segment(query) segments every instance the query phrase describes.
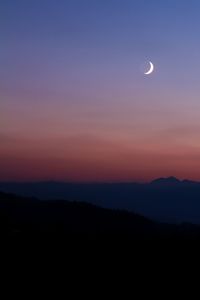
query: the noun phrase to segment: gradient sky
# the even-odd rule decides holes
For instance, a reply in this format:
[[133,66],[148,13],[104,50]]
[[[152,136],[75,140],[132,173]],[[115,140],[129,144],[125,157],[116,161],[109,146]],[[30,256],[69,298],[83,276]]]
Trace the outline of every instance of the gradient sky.
[[[181,178],[200,179],[200,35],[199,0],[23,0],[0,0],[0,180],[55,180],[78,181],[146,181],[156,177],[173,175]],[[149,59],[155,64],[155,72],[150,76],[144,76],[143,72],[147,68]]]

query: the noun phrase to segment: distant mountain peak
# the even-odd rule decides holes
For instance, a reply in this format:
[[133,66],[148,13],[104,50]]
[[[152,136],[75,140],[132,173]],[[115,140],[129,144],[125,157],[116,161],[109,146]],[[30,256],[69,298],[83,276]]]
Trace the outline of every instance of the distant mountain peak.
[[188,180],[189,179],[185,179],[181,182],[184,184],[191,185],[199,185],[200,183],[200,182],[196,181]]
[[181,182],[180,180],[175,177],[171,176],[170,177],[164,178],[158,178],[152,181],[151,184],[167,185],[169,185],[180,184]]

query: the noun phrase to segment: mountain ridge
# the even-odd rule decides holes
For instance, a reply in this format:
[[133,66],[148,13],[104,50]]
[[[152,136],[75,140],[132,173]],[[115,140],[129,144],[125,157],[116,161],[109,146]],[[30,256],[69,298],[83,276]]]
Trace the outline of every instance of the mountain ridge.
[[198,182],[187,180],[180,180],[172,176],[170,177],[162,178],[158,178],[152,182],[148,183],[86,183],[88,184],[80,183],[47,182],[17,183],[4,183],[0,182],[0,188],[3,192],[16,194],[22,196],[39,198],[44,200],[67,199],[74,201],[86,202],[105,208],[126,210],[131,212],[135,212],[149,218],[163,222],[177,223],[186,222],[200,224],[200,183]]
[[32,198],[21,197],[16,195],[4,193],[0,192],[0,234],[8,233],[9,235],[30,234],[40,234],[49,233],[59,235],[65,235],[68,239],[73,236],[79,238],[80,236],[85,237],[103,238],[112,237],[119,239],[148,239],[167,239],[165,240],[181,238],[179,239],[192,238],[200,239],[200,227],[192,224],[171,225],[154,221],[136,213],[119,210],[114,210],[102,208],[91,204],[78,202],[73,202],[65,200],[48,201]]
[[136,181],[118,181],[120,182],[111,181],[107,182],[107,181],[98,182],[94,181],[82,182],[67,181],[61,180],[63,181],[55,180],[43,180],[23,181],[18,181],[0,180],[0,184],[20,184],[18,185],[27,184],[61,184],[80,185],[115,185],[119,184],[124,185],[122,184],[128,185],[133,184],[146,185],[154,183],[164,182],[179,183],[191,183],[200,184],[200,180],[182,179],[182,180],[174,176],[168,176],[166,177],[158,177],[149,181],[144,182]]
[[169,176],[171,177],[163,177],[157,178],[151,181],[150,184],[170,184],[168,185],[173,184],[180,184],[182,181],[173,176]]

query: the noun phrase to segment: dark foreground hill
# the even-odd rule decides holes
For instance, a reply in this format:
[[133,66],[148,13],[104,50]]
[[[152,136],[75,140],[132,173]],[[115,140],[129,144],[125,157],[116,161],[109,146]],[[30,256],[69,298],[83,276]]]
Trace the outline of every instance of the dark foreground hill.
[[0,233],[18,234],[23,233],[27,234],[34,233],[51,233],[69,235],[74,235],[79,234],[93,236],[100,234],[106,235],[109,234],[114,234],[118,236],[123,236],[131,238],[178,238],[200,238],[200,227],[187,224],[183,225],[170,225],[158,223],[133,213],[129,213],[124,211],[104,209],[87,203],[73,202],[55,200],[47,201],[43,201],[31,198],[24,198],[9,194],[0,193]]
[[181,223],[186,222],[191,223],[200,224],[200,183],[187,180],[181,181],[173,177],[167,178],[160,178],[146,184],[134,183],[109,183],[105,184],[101,183],[97,184],[85,184],[58,182],[11,183],[0,182],[0,190],[6,193],[11,193],[27,197],[35,197],[41,199],[68,199],[71,201],[75,200],[81,202],[87,202],[97,206],[112,209],[129,210],[127,211],[135,212],[148,218],[162,222],[175,223]]

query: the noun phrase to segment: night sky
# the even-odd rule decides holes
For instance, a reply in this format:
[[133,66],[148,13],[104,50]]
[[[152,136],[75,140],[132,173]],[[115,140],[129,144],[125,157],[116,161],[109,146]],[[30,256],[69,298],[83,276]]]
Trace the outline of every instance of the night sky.
[[[0,0],[0,180],[54,180],[77,181],[145,181],[162,176],[176,176],[180,178],[200,179],[200,4],[198,0],[30,0]],[[148,70],[148,61],[153,61],[156,70],[148,77],[143,73]]]

